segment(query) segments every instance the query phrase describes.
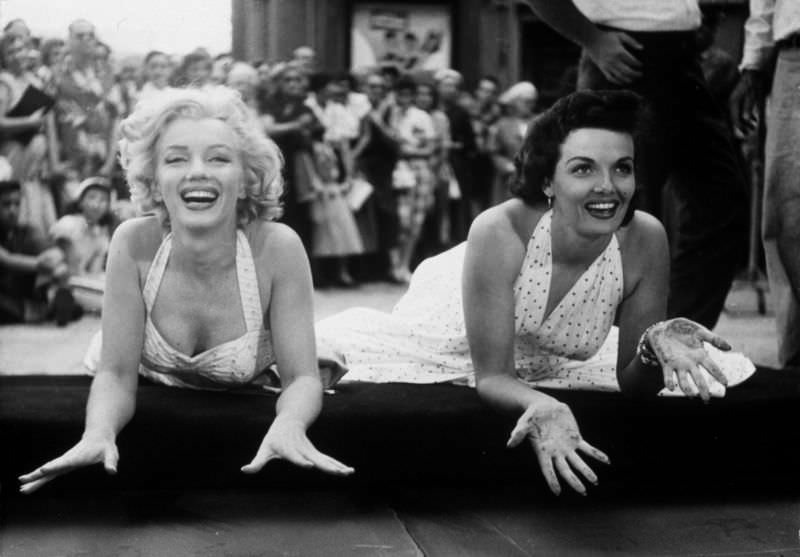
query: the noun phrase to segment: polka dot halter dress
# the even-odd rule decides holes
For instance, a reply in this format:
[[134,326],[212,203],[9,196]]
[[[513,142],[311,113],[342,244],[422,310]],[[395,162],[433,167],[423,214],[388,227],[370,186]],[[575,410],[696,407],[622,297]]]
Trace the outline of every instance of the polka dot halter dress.
[[[617,346],[616,328],[612,329],[615,313],[623,294],[622,262],[617,239],[614,235],[604,250],[583,273],[549,315],[545,316],[552,271],[551,231],[552,211],[542,216],[528,243],[524,260],[514,285],[515,313],[515,369],[519,378],[533,386],[587,390],[618,390],[615,373]],[[449,381],[474,384],[473,369],[465,331],[461,292],[461,280],[466,243],[422,262],[415,272],[407,292],[390,313],[355,307],[317,323],[318,353],[322,359],[332,359],[349,369],[343,380],[358,381],[428,383]]]

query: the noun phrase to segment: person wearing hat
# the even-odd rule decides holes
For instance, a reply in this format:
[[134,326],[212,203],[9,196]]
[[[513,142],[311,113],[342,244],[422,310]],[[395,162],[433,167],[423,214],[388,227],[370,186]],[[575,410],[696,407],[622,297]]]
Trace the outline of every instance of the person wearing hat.
[[48,314],[47,291],[47,284],[66,276],[67,268],[60,250],[49,248],[46,240],[34,227],[19,223],[20,209],[22,196],[19,182],[11,180],[0,180],[0,324],[43,321]]
[[[102,177],[90,177],[80,183],[74,213],[65,215],[54,224],[50,231],[51,238],[64,254],[70,274],[69,284],[69,292],[83,309],[97,311],[101,306],[101,300],[104,287],[104,272],[111,235],[117,223],[110,208],[111,187],[109,181]],[[59,296],[65,299],[69,298],[68,292],[60,292]]]
[[491,154],[495,170],[490,201],[491,207],[510,198],[510,193],[508,187],[508,180],[515,174],[514,158],[522,146],[529,125],[534,113],[534,109],[538,94],[536,87],[531,82],[523,81],[517,83],[504,92],[498,100],[505,110],[505,113],[492,128],[489,135],[487,148]]

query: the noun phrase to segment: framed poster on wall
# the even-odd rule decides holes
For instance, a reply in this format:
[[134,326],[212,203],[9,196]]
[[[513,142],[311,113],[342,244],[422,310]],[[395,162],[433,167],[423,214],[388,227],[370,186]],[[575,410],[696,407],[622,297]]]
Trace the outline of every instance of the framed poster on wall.
[[356,71],[387,64],[395,65],[401,72],[430,71],[451,67],[452,24],[451,9],[447,6],[393,2],[357,3],[353,8],[351,31],[351,68]]

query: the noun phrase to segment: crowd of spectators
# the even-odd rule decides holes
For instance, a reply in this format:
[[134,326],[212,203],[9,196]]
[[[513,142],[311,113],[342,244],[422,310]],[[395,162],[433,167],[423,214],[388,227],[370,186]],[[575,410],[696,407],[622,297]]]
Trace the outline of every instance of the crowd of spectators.
[[213,56],[201,47],[181,57],[154,50],[142,56],[117,59],[89,20],[75,20],[66,28],[66,38],[36,38],[22,19],[7,23],[0,44],[0,264],[5,275],[0,292],[0,322],[27,322],[54,319],[63,326],[86,310],[100,310],[103,288],[103,272],[109,239],[117,223],[136,214],[117,159],[118,125],[144,97],[164,88],[224,85],[236,89],[263,126],[264,133],[278,144],[286,161],[282,220],[298,233],[311,259],[316,286],[351,286],[363,280],[407,281],[416,262],[465,239],[471,220],[485,208],[507,198],[506,185],[513,172],[513,159],[535,110],[537,91],[531,83],[519,83],[501,95],[499,81],[490,75],[480,79],[473,93],[465,88],[461,74],[451,69],[414,76],[402,74],[394,66],[382,66],[354,75],[345,71],[325,71],[317,65],[315,52],[307,46],[298,47],[289,61],[237,61],[229,52]]

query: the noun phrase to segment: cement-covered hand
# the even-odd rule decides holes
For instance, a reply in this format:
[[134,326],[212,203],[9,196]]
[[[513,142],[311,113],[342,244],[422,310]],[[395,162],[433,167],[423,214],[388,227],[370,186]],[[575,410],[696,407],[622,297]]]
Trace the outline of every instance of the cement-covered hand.
[[531,406],[522,414],[510,436],[507,446],[512,447],[517,445],[527,438],[533,446],[545,479],[552,492],[557,495],[561,492],[558,475],[579,493],[586,495],[586,487],[575,472],[593,484],[597,485],[598,479],[594,472],[585,462],[578,451],[606,464],[610,464],[609,456],[583,440],[573,414],[567,405],[554,400],[552,404]]
[[[705,402],[710,399],[709,387],[700,369],[701,365],[715,379],[723,385],[727,386],[727,378],[702,344],[706,342],[721,350],[730,350],[730,345],[723,339],[697,323],[685,318],[674,318],[656,324],[648,330],[646,340],[661,365],[665,388],[674,391],[676,379],[681,390],[688,396],[700,396]],[[692,388],[690,379],[695,383],[697,389]]]

